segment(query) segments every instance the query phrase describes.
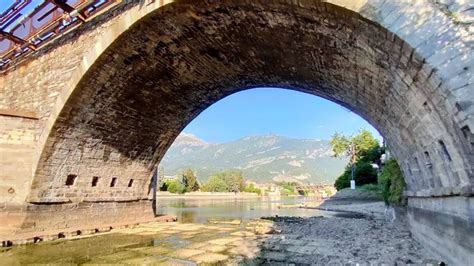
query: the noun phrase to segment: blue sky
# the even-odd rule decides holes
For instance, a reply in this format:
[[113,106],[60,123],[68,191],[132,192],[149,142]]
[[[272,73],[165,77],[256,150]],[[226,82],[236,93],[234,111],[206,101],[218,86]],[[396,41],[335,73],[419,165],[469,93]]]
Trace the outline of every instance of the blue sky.
[[[34,8],[38,6],[46,0],[32,0],[32,2],[28,4],[28,6],[24,9],[23,9],[25,13],[27,13],[34,9]],[[15,1],[16,0],[0,0],[0,12],[3,12],[12,5]]]
[[[32,2],[30,3],[24,8],[21,10],[22,17],[16,20],[16,23],[11,24],[10,26],[5,29],[6,31],[10,30],[25,17],[29,15],[33,10],[45,1],[46,0],[32,0]],[[16,0],[0,0],[0,13],[2,13],[8,9],[15,1]]]
[[225,142],[235,140],[250,135],[275,134],[295,138],[329,139],[335,131],[350,135],[357,132],[361,127],[372,131],[374,135],[381,139],[378,132],[362,118],[337,104],[316,96],[290,90],[270,88],[258,88],[237,93],[223,99],[208,108],[192,121],[183,131],[187,133],[191,133],[208,142]]

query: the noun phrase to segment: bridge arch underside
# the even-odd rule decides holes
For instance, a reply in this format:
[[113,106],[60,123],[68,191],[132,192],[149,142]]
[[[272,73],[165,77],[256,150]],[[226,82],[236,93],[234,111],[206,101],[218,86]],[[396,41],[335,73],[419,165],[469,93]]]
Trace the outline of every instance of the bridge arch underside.
[[[460,194],[456,190],[471,184],[473,178],[467,141],[463,137],[445,101],[444,89],[432,72],[428,72],[423,60],[402,40],[378,25],[353,12],[328,4],[321,3],[303,7],[286,4],[244,4],[237,1],[225,1],[215,5],[195,4],[170,4],[142,19],[123,34],[103,53],[82,79],[65,105],[51,132],[38,165],[29,199],[30,202],[61,202],[89,200],[125,200],[147,196],[151,171],[183,128],[202,111],[219,99],[241,90],[263,86],[290,88],[323,97],[340,104],[361,115],[383,134],[404,170],[409,191],[423,193]],[[119,185],[109,190],[110,196],[91,187],[93,176],[98,176],[105,187],[112,177],[118,177]],[[65,184],[68,175],[77,175],[77,183],[72,193]],[[134,178],[134,185],[131,189],[123,185]]]
[[[470,196],[473,177],[472,167],[473,163],[472,150],[453,117],[453,107],[447,106],[446,90],[423,60],[404,41],[380,26],[355,13],[330,4],[314,2],[305,6],[273,2],[263,5],[238,1],[222,1],[215,4],[170,4],[141,19],[122,35],[100,56],[82,79],[66,103],[51,132],[43,150],[34,178],[28,202],[35,203],[101,201],[128,201],[148,198],[152,169],[157,164],[180,131],[198,114],[216,101],[241,90],[265,86],[288,88],[320,96],[340,104],[362,116],[379,130],[386,139],[403,170],[408,186],[408,194],[413,208],[432,203],[418,202],[418,197],[435,196]],[[66,186],[68,174],[77,176],[73,187]],[[472,230],[471,220],[463,220],[466,230]],[[470,204],[472,197],[453,197]],[[92,186],[93,176],[99,177],[98,188]],[[463,237],[467,245],[472,247],[472,237]],[[113,176],[119,180],[114,187],[109,187]],[[459,212],[469,215],[469,205]],[[134,179],[132,188],[127,186],[130,179]]]
[[267,1],[264,6],[257,1],[231,1],[207,2],[183,1],[167,5],[140,20],[113,42],[85,74],[65,104],[51,131],[41,154],[28,199],[28,203],[126,202],[149,198],[151,172],[180,131],[198,114],[216,101],[241,90],[265,86],[288,88],[320,96],[340,104],[362,116],[382,133],[403,170],[408,187],[409,205],[408,210],[412,228],[418,237],[428,242],[443,255],[462,259],[474,255],[472,192],[474,158],[472,148],[454,118],[455,107],[449,106],[447,90],[428,65],[400,38],[378,25],[353,12],[330,4],[314,2],[303,6],[279,1]]

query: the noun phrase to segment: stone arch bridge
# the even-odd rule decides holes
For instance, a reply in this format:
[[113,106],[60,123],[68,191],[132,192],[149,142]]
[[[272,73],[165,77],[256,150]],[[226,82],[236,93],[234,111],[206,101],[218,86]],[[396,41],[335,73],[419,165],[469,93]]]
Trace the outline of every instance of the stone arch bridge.
[[184,1],[147,0],[143,1],[127,1],[33,53],[26,59],[0,74],[0,203],[3,238],[19,232],[102,225],[119,221],[131,223],[151,214],[149,196],[152,171],[174,139],[190,121],[211,104],[235,92],[260,86],[288,88],[320,96],[340,104],[365,118],[383,134],[402,168],[408,185],[406,193],[408,200],[407,217],[414,235],[449,261],[460,263],[473,259],[474,235],[473,187],[474,181],[474,104],[473,7],[467,0],[445,5],[444,1],[334,0],[325,1],[285,0],[242,0]]

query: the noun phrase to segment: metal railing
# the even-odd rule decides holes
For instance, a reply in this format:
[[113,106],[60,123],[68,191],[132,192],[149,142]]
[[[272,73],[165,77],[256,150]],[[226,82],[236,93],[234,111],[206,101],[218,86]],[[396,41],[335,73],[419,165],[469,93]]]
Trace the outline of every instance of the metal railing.
[[17,62],[22,58],[38,49],[42,46],[63,34],[101,14],[123,1],[117,0],[15,0],[0,16],[0,70],[4,70]]

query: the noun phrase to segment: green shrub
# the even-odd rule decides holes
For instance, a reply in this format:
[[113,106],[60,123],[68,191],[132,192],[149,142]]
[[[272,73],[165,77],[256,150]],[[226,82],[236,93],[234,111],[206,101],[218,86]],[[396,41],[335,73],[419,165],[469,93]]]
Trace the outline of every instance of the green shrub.
[[376,184],[377,182],[377,172],[369,162],[364,161],[360,161],[356,163],[355,176],[356,185],[358,186],[366,184]]
[[335,186],[337,190],[341,190],[345,188],[350,187],[351,173],[351,169],[349,165],[347,166],[346,166],[345,170],[342,175],[341,175],[337,178],[335,182]]
[[282,188],[280,192],[283,195],[296,195],[297,193],[296,188],[297,184],[293,182],[282,182],[279,184]]
[[166,182],[167,186],[168,192],[173,193],[182,194],[184,193],[186,189],[184,185],[180,182],[177,180],[171,180]]
[[291,195],[295,195],[296,193],[292,191],[285,188],[282,188],[280,191],[280,195],[287,196]]
[[362,191],[370,192],[381,193],[381,186],[377,184],[364,184],[366,185],[359,186],[358,189]]
[[389,159],[385,165],[381,173],[379,182],[382,187],[382,195],[386,203],[390,203],[396,205],[403,205],[406,203],[403,194],[404,188],[405,190],[406,184],[403,175],[398,164],[395,159]]
[[255,187],[254,184],[250,183],[247,187],[245,187],[243,191],[245,192],[252,193],[257,193],[258,195],[262,195],[262,190],[258,188]]
[[[356,163],[354,177],[357,187],[365,184],[377,184],[377,172],[372,166],[369,162],[364,161],[360,161]],[[345,188],[350,187],[351,173],[351,169],[350,165],[347,165],[342,175],[337,178],[335,182],[335,186],[338,191]]]

